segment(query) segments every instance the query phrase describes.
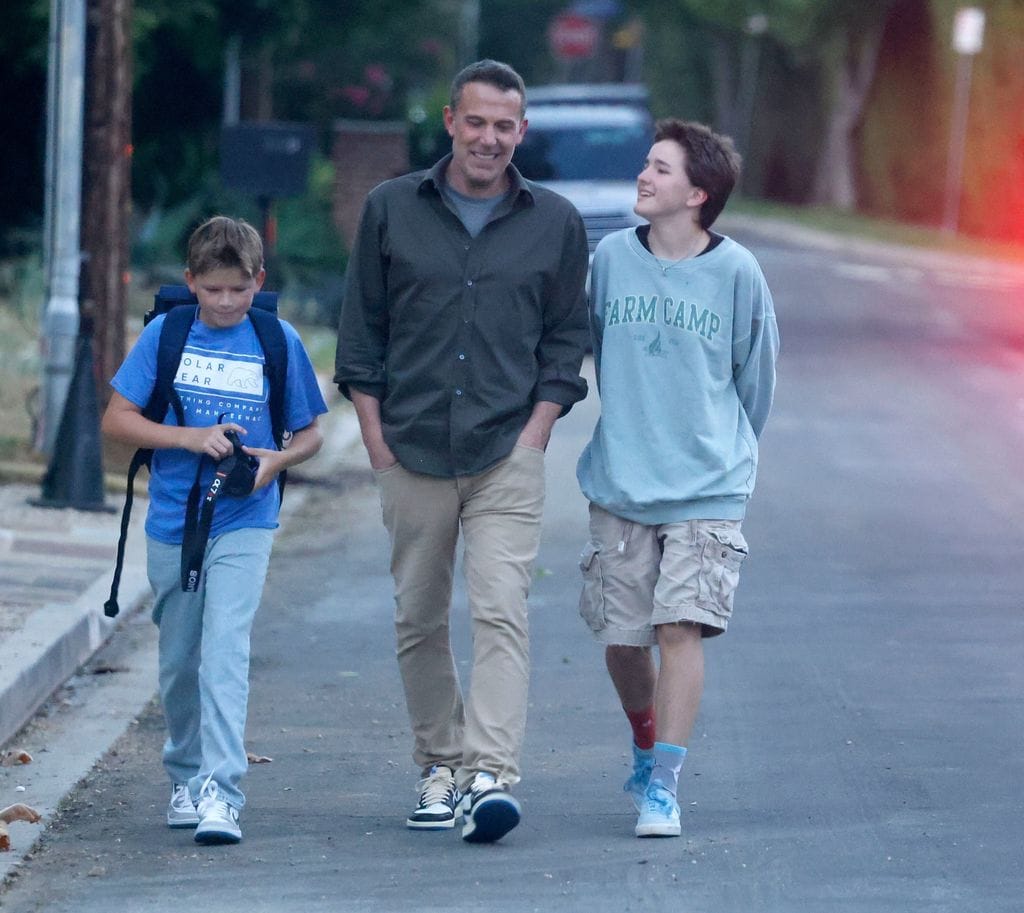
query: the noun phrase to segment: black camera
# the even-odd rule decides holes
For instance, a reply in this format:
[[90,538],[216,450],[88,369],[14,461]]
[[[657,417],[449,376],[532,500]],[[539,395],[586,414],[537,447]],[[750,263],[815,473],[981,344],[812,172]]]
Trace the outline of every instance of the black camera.
[[233,447],[233,452],[217,463],[216,474],[221,480],[220,493],[234,497],[244,497],[250,494],[253,489],[259,465],[259,459],[244,452],[239,437],[235,431],[226,431],[225,436]]

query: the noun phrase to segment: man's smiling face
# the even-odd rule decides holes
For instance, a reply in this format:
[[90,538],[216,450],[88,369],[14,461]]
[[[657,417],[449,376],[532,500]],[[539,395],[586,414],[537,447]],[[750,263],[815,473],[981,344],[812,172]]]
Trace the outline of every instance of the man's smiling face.
[[505,171],[515,149],[525,134],[527,122],[522,115],[523,99],[516,90],[504,91],[488,83],[469,82],[464,85],[456,109],[445,106],[444,117],[446,129],[452,139],[453,157],[448,169],[447,180],[457,192],[473,197],[497,196],[508,187]]

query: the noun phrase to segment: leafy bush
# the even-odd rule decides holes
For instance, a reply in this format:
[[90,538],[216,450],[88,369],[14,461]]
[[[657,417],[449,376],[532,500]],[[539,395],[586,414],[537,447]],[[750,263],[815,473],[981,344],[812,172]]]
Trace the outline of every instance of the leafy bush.
[[[273,203],[278,229],[277,249],[268,256],[268,287],[281,292],[281,315],[298,323],[335,326],[340,308],[344,272],[347,259],[344,245],[331,219],[331,196],[335,172],[329,161],[317,156],[312,163],[306,193],[298,197]],[[196,226],[211,215],[222,213],[245,219],[263,232],[263,214],[256,199],[224,188],[215,175],[210,175],[198,193],[179,205],[167,210],[156,209],[147,214],[136,229],[132,253],[133,268],[141,273],[141,285],[181,282],[188,238]]]

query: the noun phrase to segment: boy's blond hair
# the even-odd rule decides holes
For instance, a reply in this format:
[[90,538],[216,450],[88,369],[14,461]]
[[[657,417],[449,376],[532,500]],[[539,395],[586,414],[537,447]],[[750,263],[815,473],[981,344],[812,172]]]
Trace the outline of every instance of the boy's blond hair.
[[239,268],[248,279],[254,279],[263,268],[263,246],[259,233],[247,221],[221,216],[214,216],[199,226],[189,238],[187,257],[187,268],[193,276],[224,268]]

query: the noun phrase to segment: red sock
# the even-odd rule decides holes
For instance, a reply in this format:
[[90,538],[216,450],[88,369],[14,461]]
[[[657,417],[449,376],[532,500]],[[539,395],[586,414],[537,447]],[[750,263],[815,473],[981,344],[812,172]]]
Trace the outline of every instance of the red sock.
[[652,749],[655,741],[655,729],[654,708],[651,706],[642,710],[632,711],[625,711],[632,729],[634,742],[639,749]]

